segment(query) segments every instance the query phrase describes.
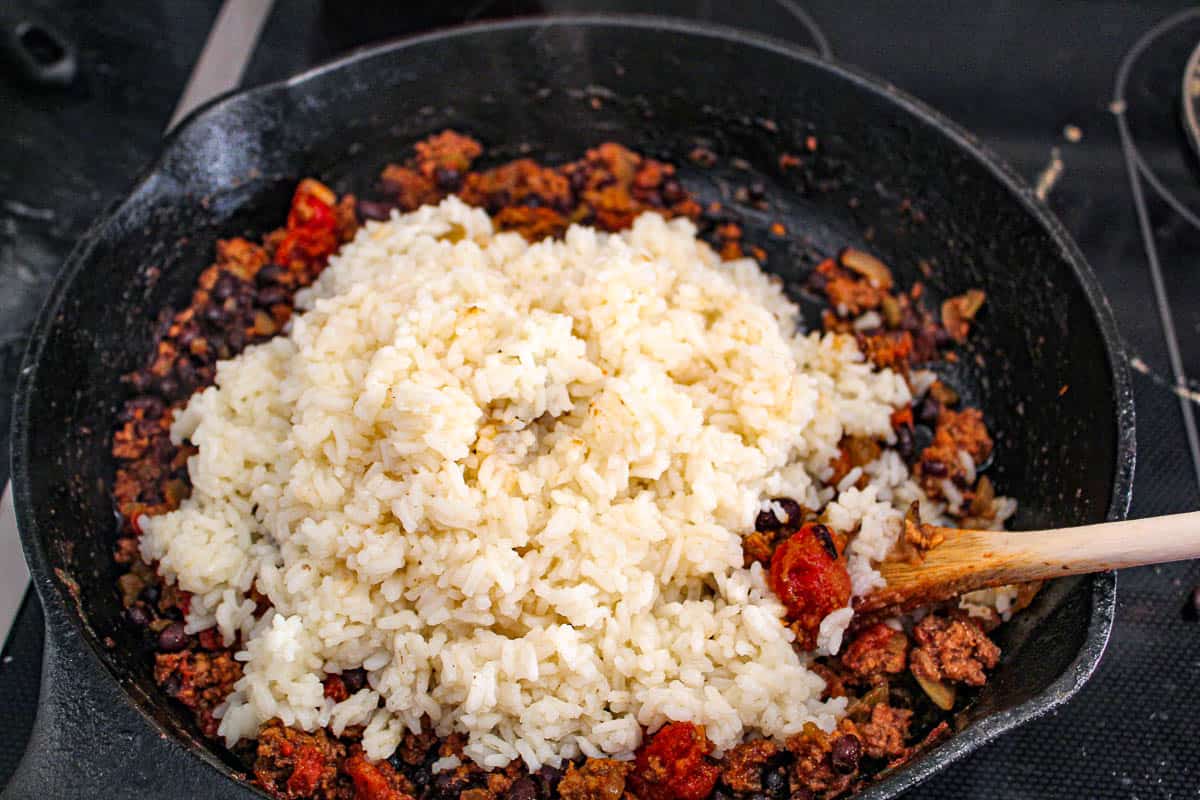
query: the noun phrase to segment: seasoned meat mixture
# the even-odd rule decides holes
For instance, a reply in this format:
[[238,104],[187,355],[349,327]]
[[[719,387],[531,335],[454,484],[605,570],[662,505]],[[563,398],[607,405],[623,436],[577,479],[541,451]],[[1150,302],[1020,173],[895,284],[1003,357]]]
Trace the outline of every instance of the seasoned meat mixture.
[[[406,212],[454,193],[491,213],[497,225],[533,240],[561,235],[574,222],[620,231],[646,210],[692,219],[724,258],[766,254],[745,242],[736,215],[719,203],[701,204],[684,186],[672,165],[644,157],[616,143],[604,143],[562,167],[523,159],[480,170],[474,166],[485,155],[479,141],[447,130],[418,143],[411,158],[384,168],[375,198],[359,201],[309,178],[298,184],[286,224],[255,241],[235,238],[219,242],[214,263],[201,274],[187,307],[160,315],[146,365],[125,377],[129,390],[111,446],[117,466],[112,495],[122,524],[115,559],[127,568],[118,585],[130,623],[144,628],[157,683],[193,715],[205,736],[216,736],[216,711],[242,673],[235,641],[227,646],[214,629],[188,635],[182,623],[189,596],[164,583],[138,556],[139,519],[173,509],[191,492],[186,461],[195,448],[172,444],[168,433],[174,416],[192,394],[214,382],[216,363],[279,333],[291,317],[295,292],[313,282],[337,248],[353,236],[361,220],[386,218],[394,208]],[[1000,653],[977,622],[945,608],[926,615],[910,632],[881,624],[856,632],[838,657],[820,658],[813,667],[827,680],[827,696],[850,696],[850,713],[831,734],[810,725],[784,742],[749,740],[717,758],[703,728],[686,721],[669,722],[647,738],[632,762],[590,758],[529,774],[518,760],[503,769],[486,772],[464,756],[458,734],[439,741],[431,726],[406,734],[392,759],[371,764],[358,745],[362,730],[302,732],[274,720],[261,728],[254,748],[238,750],[257,784],[275,797],[336,800],[622,800],[681,800],[833,797],[863,785],[878,768],[896,765],[948,735],[949,727],[922,687],[983,686]],[[952,347],[966,337],[986,298],[977,290],[944,301],[939,318],[925,307],[921,284],[900,291],[886,265],[863,251],[848,249],[815,265],[806,286],[830,303],[821,323],[827,330],[852,333],[870,362],[904,373],[953,355]],[[963,498],[958,518],[983,524],[995,516],[995,491],[986,477],[977,476],[993,446],[980,411],[962,406],[952,389],[938,381],[893,418],[895,444],[847,436],[830,466],[833,484],[894,446],[931,497],[944,497],[948,480]],[[793,500],[778,497],[744,540],[744,561],[764,564],[801,648],[811,648],[820,620],[851,597],[842,538]],[[325,678],[325,695],[339,701],[364,688],[366,674],[355,670]],[[768,207],[760,187],[739,187],[734,196],[760,210]],[[693,165],[708,166],[718,157],[701,148],[691,154]],[[922,426],[931,431],[930,443],[918,452],[915,433]],[[785,153],[778,168],[796,169],[803,158]],[[450,757],[459,764],[435,773],[432,765]],[[256,593],[261,613],[270,605]],[[771,235],[787,235],[778,222]]]

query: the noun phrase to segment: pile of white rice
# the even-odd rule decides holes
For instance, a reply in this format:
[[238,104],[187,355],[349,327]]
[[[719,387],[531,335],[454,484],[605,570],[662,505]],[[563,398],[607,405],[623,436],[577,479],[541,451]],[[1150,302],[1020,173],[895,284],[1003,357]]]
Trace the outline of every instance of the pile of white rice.
[[[274,716],[303,729],[365,725],[364,748],[371,759],[387,757],[426,714],[440,733],[467,732],[466,755],[487,768],[522,758],[531,769],[578,755],[629,757],[643,734],[670,719],[701,722],[720,753],[751,732],[782,738],[812,722],[831,730],[846,701],[818,700],[823,684],[797,653],[760,568],[743,569],[740,541],[768,497],[786,496],[823,511],[828,525],[853,533],[848,560],[856,595],[880,582],[871,562],[884,558],[900,531],[901,510],[923,496],[894,452],[847,476],[836,492],[819,484],[844,433],[890,440],[889,414],[911,398],[903,377],[869,367],[849,337],[797,333],[797,310],[751,260],[721,263],[688,222],[645,215],[626,233],[609,235],[576,226],[563,240],[529,244],[515,234],[496,234],[487,215],[454,199],[381,223],[368,223],[300,298],[290,332],[219,365],[217,385],[193,397],[171,434],[200,448],[188,464],[195,492],[176,512],[143,521],[142,554],[192,595],[188,631],[216,625],[230,644],[240,632],[245,673],[221,713],[221,733],[232,744]],[[338,704],[322,695],[323,675],[365,667],[369,686]],[[848,608],[832,613],[821,627],[820,648],[835,652],[851,615]],[[270,598],[274,609],[256,619],[251,585]],[[924,513],[933,519],[942,509],[926,500]],[[865,471],[868,488],[852,488]]]

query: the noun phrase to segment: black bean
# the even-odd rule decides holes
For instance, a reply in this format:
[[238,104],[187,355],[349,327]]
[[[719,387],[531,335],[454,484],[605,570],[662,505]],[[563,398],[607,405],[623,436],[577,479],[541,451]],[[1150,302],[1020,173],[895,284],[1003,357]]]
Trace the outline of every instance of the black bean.
[[138,412],[142,410],[142,417],[146,420],[156,420],[161,416],[164,408],[162,401],[153,395],[145,395],[141,397],[136,397],[125,403],[125,407],[121,408],[121,412],[116,418],[123,422],[131,422]]
[[767,769],[762,781],[765,793],[773,800],[783,800],[789,796],[789,781],[784,771],[777,769]]
[[693,162],[700,166],[705,168],[713,166],[718,160],[718,156],[712,151],[704,147],[696,147],[690,152],[689,157]]
[[352,694],[356,693],[362,689],[366,683],[366,671],[359,668],[344,671],[341,676],[346,689]]
[[781,521],[772,509],[760,512],[756,519],[756,530],[763,532],[779,530],[784,527],[796,527],[801,524],[803,512],[800,504],[790,498],[779,497],[772,498],[771,502],[780,506],[785,518]]
[[259,285],[267,285],[278,282],[287,272],[281,267],[274,264],[267,264],[260,268],[256,275],[256,280]]
[[287,303],[289,299],[289,292],[284,286],[270,286],[259,290],[257,297],[257,301],[259,305],[266,307]]
[[578,192],[585,188],[587,184],[588,176],[583,170],[576,170],[571,173],[569,177],[570,184],[572,189]]
[[652,191],[648,191],[643,197],[643,202],[652,207],[657,208],[662,208],[666,206],[660,193]]
[[685,195],[683,188],[679,181],[672,178],[668,178],[662,182],[660,189],[662,197],[667,203],[675,203],[683,199]]
[[953,340],[949,333],[943,328],[939,326],[934,329],[933,335],[934,343],[939,347],[945,347],[950,345]]
[[436,167],[434,174],[434,180],[438,187],[444,191],[452,191],[457,189],[461,183],[462,177],[461,173],[455,169],[447,167]]
[[843,774],[850,774],[857,771],[862,754],[862,744],[858,737],[853,735],[845,735],[834,740],[832,744],[831,757],[831,764],[836,771]]
[[365,220],[386,221],[390,216],[391,211],[398,206],[394,203],[388,202],[379,202],[363,200],[358,202],[356,206],[360,219]]
[[765,197],[766,191],[765,185],[761,182],[754,182],[749,185],[748,190],[749,197],[755,201],[763,199]]
[[127,616],[130,622],[136,625],[143,626],[147,625],[151,620],[151,616],[143,606],[139,604],[131,605],[127,610]]
[[1183,615],[1185,620],[1193,622],[1200,621],[1200,584],[1191,590],[1183,609]]
[[197,386],[196,371],[195,367],[188,358],[180,358],[175,365],[175,373],[178,378],[183,389],[189,392]]
[[226,313],[219,305],[208,305],[203,308],[202,317],[207,321],[214,324],[220,324],[226,319]]
[[[429,784],[432,776],[427,766],[418,766],[418,767],[405,770],[405,773],[418,789],[422,789]],[[394,754],[389,761],[400,770],[404,767],[398,766],[399,760]]]
[[522,777],[512,784],[504,796],[506,800],[535,800],[538,794],[537,787],[533,780],[528,777]]
[[150,391],[154,385],[154,379],[152,375],[144,371],[138,371],[125,376],[128,382],[134,390],[140,393],[144,393]]
[[160,632],[158,642],[158,648],[164,652],[177,652],[184,649],[188,643],[188,635],[186,634],[184,625],[179,622],[175,622],[165,628]]
[[187,350],[199,335],[199,332],[194,325],[189,325],[181,331],[176,340],[181,350]]
[[148,583],[142,593],[138,595],[139,599],[154,606],[158,601],[158,597],[162,594],[162,590],[158,588],[158,583]]
[[896,446],[897,452],[906,462],[910,462],[915,452],[913,430],[906,425],[902,425],[896,429],[897,442]]
[[543,199],[538,194],[529,194],[522,201],[523,205],[530,208],[538,208],[544,205]]
[[212,292],[212,296],[219,300],[223,301],[233,296],[237,288],[237,278],[230,273],[226,272],[222,272],[213,287]]
[[537,778],[544,784],[550,794],[555,791],[562,776],[563,771],[548,765],[543,765],[536,773]]
[[732,800],[731,795],[727,792],[720,788],[717,788],[711,797],[711,800]]
[[935,397],[927,394],[917,405],[914,411],[917,422],[933,426],[936,422],[941,410],[941,404]]
[[168,696],[174,698],[178,696],[182,688],[182,680],[178,673],[171,673],[162,684],[162,688]]
[[153,339],[157,340],[163,337],[163,336],[173,323],[174,315],[174,310],[169,307],[164,307],[159,313],[156,321]]
[[945,477],[949,472],[947,465],[941,461],[934,459],[923,461],[923,470],[924,474],[934,477]]
[[168,377],[162,377],[159,381],[158,385],[160,393],[164,396],[170,398],[175,398],[179,390],[178,382],[174,378]]
[[433,781],[433,789],[440,797],[449,797],[456,787],[457,783],[453,770],[441,772],[434,776]]
[[701,214],[701,219],[712,224],[721,224],[730,220],[729,215],[721,208],[714,208],[709,206],[704,208]]
[[246,345],[246,334],[242,327],[235,327],[228,331],[226,338],[227,346],[234,352],[239,352]]
[[824,291],[828,283],[828,277],[823,273],[815,270],[809,274],[807,281],[807,286],[812,290],[818,292]]
[[790,526],[797,526],[801,523],[803,511],[799,503],[790,498],[780,497],[773,499],[782,509],[786,517],[786,523]]
[[755,521],[755,530],[759,532],[771,532],[780,530],[784,525],[778,518],[772,509],[768,509],[759,512]]
[[165,405],[160,398],[153,396],[143,396],[130,401],[130,406],[143,410],[145,418],[155,419],[160,418],[165,409]]

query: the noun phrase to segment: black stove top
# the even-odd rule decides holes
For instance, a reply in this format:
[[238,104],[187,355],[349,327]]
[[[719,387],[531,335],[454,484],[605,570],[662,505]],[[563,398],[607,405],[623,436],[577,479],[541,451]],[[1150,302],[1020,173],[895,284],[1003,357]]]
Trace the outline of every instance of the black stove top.
[[[788,38],[880,75],[969,127],[1031,182],[1045,184],[1050,205],[1079,242],[1108,293],[1131,354],[1137,403],[1139,456],[1132,515],[1145,516],[1200,508],[1200,470],[1192,411],[1200,390],[1200,338],[1200,167],[1184,133],[1180,103],[1185,64],[1200,39],[1200,13],[1169,2],[995,2],[987,4],[919,4],[889,0],[848,9],[834,0],[636,0],[597,2],[517,0],[444,0],[432,10],[395,12],[393,2],[320,3],[315,0],[277,0],[246,70],[246,85],[280,78],[366,41],[486,17],[579,10],[655,12],[708,19]],[[54,4],[44,0],[16,0],[10,4],[55,22],[80,48],[80,78],[67,90],[32,89],[0,71],[0,98],[6,135],[0,138],[0,419],[4,421],[26,329],[57,266],[79,233],[150,159],[221,4],[119,0]],[[1123,571],[1115,631],[1100,668],[1084,690],[1064,708],[995,742],[912,793],[919,798],[1026,798],[1031,797],[1200,798],[1200,623],[1186,620],[1182,608],[1200,577],[1200,562]],[[36,707],[41,641],[41,611],[30,597],[0,660],[0,785],[15,766]],[[0,447],[7,443],[7,423],[0,425]]]

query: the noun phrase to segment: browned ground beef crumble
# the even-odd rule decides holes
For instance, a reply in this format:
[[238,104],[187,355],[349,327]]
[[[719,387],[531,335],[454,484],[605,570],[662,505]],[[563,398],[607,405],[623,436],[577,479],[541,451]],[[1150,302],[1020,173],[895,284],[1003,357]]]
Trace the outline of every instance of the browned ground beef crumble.
[[[161,579],[138,555],[139,517],[173,510],[191,491],[186,463],[194,447],[172,445],[168,433],[173,416],[194,392],[214,383],[215,364],[279,333],[292,314],[294,292],[315,280],[333,251],[352,237],[362,219],[385,219],[393,208],[408,211],[454,193],[491,214],[497,226],[533,240],[560,235],[574,222],[610,231],[625,229],[643,211],[689,217],[725,259],[766,254],[744,244],[741,226],[718,202],[703,208],[681,185],[673,166],[641,156],[615,143],[604,143],[569,164],[551,168],[526,158],[481,171],[471,168],[484,151],[477,141],[447,130],[416,145],[413,157],[382,171],[381,199],[357,201],[308,178],[298,186],[287,224],[254,242],[239,237],[218,242],[215,262],[202,273],[187,308],[160,316],[147,364],[125,378],[132,395],[124,404],[111,449],[117,464],[113,495],[122,525],[115,558],[128,568],[118,585],[130,622],[145,628],[154,660],[154,678],[167,694],[193,713],[203,734],[216,737],[214,710],[241,676],[241,667],[213,629],[188,636],[182,624],[189,597]],[[338,800],[622,800],[767,800],[831,798],[856,789],[949,735],[947,717],[925,695],[933,691],[960,707],[970,699],[953,686],[980,687],[1000,654],[986,633],[999,619],[976,620],[945,604],[932,610],[908,633],[877,624],[852,633],[840,656],[819,659],[813,666],[827,681],[826,696],[850,696],[848,714],[831,734],[810,725],[784,743],[750,740],[714,760],[702,727],[673,722],[648,738],[633,763],[589,758],[530,774],[519,761],[488,773],[466,758],[454,769],[434,775],[430,767],[437,758],[462,754],[463,737],[408,732],[390,760],[370,764],[360,751],[361,730],[302,732],[272,721],[235,749],[258,785],[275,797]],[[965,338],[984,297],[977,291],[944,302],[940,320],[924,306],[922,285],[899,291],[886,265],[862,251],[846,250],[814,268],[807,289],[828,299],[823,328],[853,334],[871,362],[906,374],[916,365],[954,358],[952,346]],[[989,456],[993,444],[978,409],[962,408],[954,391],[940,382],[893,417],[898,450],[931,497],[944,497],[943,481],[951,480],[965,499],[961,525],[983,526],[995,516],[993,487],[985,476],[970,484],[957,452],[964,449],[979,464]],[[744,541],[745,561],[770,565],[782,544],[800,536],[822,534],[814,511],[781,497],[786,521],[764,512]],[[847,436],[834,463],[833,483],[880,454],[883,442]],[[833,578],[845,566],[838,537],[825,533],[799,555],[827,562]],[[363,670],[326,677],[325,695],[340,701],[366,685]],[[759,209],[768,207],[758,187],[740,188],[734,196]],[[861,331],[850,323],[864,312],[877,312],[880,325]],[[702,167],[716,163],[715,153],[696,150],[689,159]],[[795,590],[819,594],[838,581],[818,581]],[[915,430],[931,430],[930,444],[917,451]],[[801,157],[786,155],[779,169],[798,167]],[[261,613],[270,601],[254,592]],[[771,234],[787,235],[778,222]]]

